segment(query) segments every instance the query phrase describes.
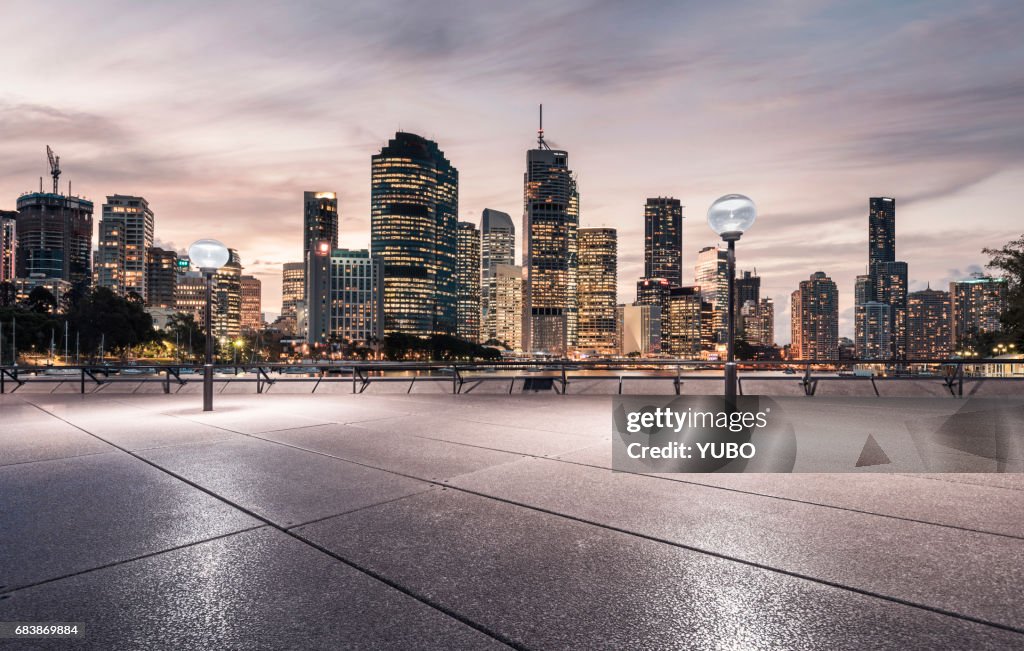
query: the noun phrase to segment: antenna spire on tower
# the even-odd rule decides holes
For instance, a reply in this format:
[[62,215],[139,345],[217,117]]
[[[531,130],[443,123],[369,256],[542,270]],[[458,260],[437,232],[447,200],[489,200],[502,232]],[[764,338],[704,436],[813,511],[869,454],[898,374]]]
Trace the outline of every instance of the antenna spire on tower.
[[542,149],[549,148],[544,140],[543,119],[543,106],[541,103],[539,106],[539,117],[538,140],[538,149]]

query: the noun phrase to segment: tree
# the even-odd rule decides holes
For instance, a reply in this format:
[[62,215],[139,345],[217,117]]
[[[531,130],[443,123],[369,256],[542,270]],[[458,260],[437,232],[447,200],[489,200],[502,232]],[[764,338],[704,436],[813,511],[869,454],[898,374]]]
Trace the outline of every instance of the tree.
[[151,316],[145,312],[142,305],[116,295],[108,288],[100,287],[93,290],[82,299],[78,303],[66,317],[71,329],[78,333],[83,351],[94,352],[99,348],[101,341],[105,341],[105,349],[124,349],[149,342],[155,338]]
[[1024,234],[1021,237],[1008,243],[999,249],[984,248],[982,252],[992,257],[987,267],[999,270],[1007,281],[1008,289],[1007,309],[1002,316],[1003,327],[1010,340],[1024,345]]
[[172,315],[169,319],[163,335],[165,341],[173,342],[176,340],[179,349],[188,351],[187,357],[195,358],[197,351],[205,351],[205,336],[193,313],[182,312]]
[[40,314],[51,314],[56,311],[57,301],[56,297],[46,288],[42,286],[36,286],[29,294],[25,302],[26,307],[31,311]]

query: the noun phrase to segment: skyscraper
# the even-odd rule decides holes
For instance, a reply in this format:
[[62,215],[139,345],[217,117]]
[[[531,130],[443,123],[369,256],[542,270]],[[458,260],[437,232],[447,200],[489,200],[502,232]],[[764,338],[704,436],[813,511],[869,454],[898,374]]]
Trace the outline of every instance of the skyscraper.
[[125,195],[110,195],[103,204],[99,230],[99,240],[95,264],[97,285],[108,288],[122,296],[133,294],[148,302],[146,264],[146,251],[154,245],[154,214],[145,198]]
[[683,234],[683,214],[680,200],[668,197],[647,198],[645,209],[645,278],[666,278],[672,286],[682,286]]
[[481,232],[472,222],[459,221],[457,228],[457,333],[460,338],[475,342],[479,341],[481,329]]
[[366,347],[379,343],[383,336],[383,261],[366,250],[335,249],[327,252],[325,240],[318,247],[325,254],[315,253],[311,258],[313,264],[310,280],[312,301],[307,315],[308,341],[314,344],[324,344],[328,341]]
[[213,276],[213,290],[212,294],[213,302],[212,324],[214,334],[218,339],[222,338],[233,339],[239,336],[241,329],[241,273],[243,269],[238,251],[229,248],[229,262],[216,271]]
[[599,354],[610,355],[616,354],[617,259],[617,231],[612,228],[579,228],[578,233],[578,294],[578,348],[583,351],[593,351]]
[[371,253],[384,259],[384,334],[399,333],[426,337],[436,334],[456,335],[456,226],[458,206],[458,173],[434,142],[410,133],[399,132],[380,153],[372,157],[371,220]]
[[523,267],[515,265],[496,264],[493,273],[493,284],[494,288],[491,314],[493,318],[494,330],[493,336],[483,342],[495,340],[504,344],[512,351],[522,352],[523,324]]
[[282,302],[281,315],[287,319],[296,319],[296,304],[304,300],[305,292],[305,262],[289,262],[283,264],[282,275]]
[[[483,209],[481,223],[481,257],[482,261],[481,318],[481,329],[480,341],[484,342],[497,338],[493,307],[496,289],[495,270],[497,265],[515,265],[515,228],[511,217],[506,213],[490,209]],[[515,346],[520,347],[521,342]]]
[[[737,337],[752,344],[746,330],[747,321],[743,316],[742,310],[745,304],[752,303],[755,315],[760,301],[760,291],[761,279],[756,272],[744,271],[739,273],[735,280],[735,312]],[[727,272],[725,281],[728,282]]]
[[929,289],[910,293],[907,299],[907,358],[912,359],[942,359],[949,355],[951,348],[950,307],[950,293],[939,290]]
[[575,178],[568,165],[568,153],[563,150],[552,150],[544,140],[542,129],[539,133],[537,148],[527,151],[524,179],[523,262],[526,275],[524,287],[524,350],[529,353],[544,353],[565,356],[577,343],[578,310],[577,297],[579,199]]
[[[662,340],[661,345],[663,352],[667,352],[674,357],[686,359],[700,359],[702,351],[710,349],[712,345],[713,330],[711,325],[713,320],[713,310],[711,304],[704,300],[701,288],[697,286],[672,287],[669,298],[667,313],[669,324],[666,330],[664,322],[661,329],[668,332],[668,341]],[[665,319],[664,309],[661,317]]]
[[869,202],[869,250],[868,255],[869,269],[878,263],[895,261],[895,199],[887,197],[870,197]]
[[88,286],[92,281],[91,254],[93,227],[93,202],[83,198],[46,192],[36,192],[23,195],[17,199],[18,216],[16,223],[18,246],[16,260],[16,276],[23,278],[33,277],[65,280],[77,287]]
[[337,248],[338,244],[339,218],[337,196],[336,192],[316,191],[305,191],[304,196],[304,229],[303,252],[304,258],[317,243],[324,240],[328,241],[331,249]]
[[241,299],[240,310],[240,328],[242,332],[255,333],[262,329],[263,323],[261,304],[261,281],[256,277],[249,275],[242,275],[240,279],[240,295]]
[[178,274],[178,257],[175,251],[151,246],[146,253],[146,281],[147,291],[146,306],[153,308],[174,308],[176,304],[175,296]]
[[908,336],[906,323],[907,315],[908,271],[907,263],[902,261],[891,261],[877,263],[873,269],[874,301],[885,303],[890,306],[890,322],[891,358],[901,359],[906,357]]
[[695,268],[695,284],[701,288],[703,300],[712,305],[713,319],[712,327],[715,343],[725,343],[727,338],[728,319],[728,272],[727,251],[711,245],[700,250]]
[[892,358],[891,331],[891,306],[887,303],[869,301],[855,305],[855,357],[862,360],[886,360]]
[[16,211],[0,211],[0,282],[13,282],[16,276],[15,264],[17,249]]
[[741,323],[744,340],[751,345],[762,347],[774,347],[774,304],[772,298],[763,298],[756,302],[749,300],[744,303],[741,309],[739,324]]
[[[890,358],[905,358],[907,342],[906,320],[908,277],[907,262],[896,261],[895,234],[895,199],[888,197],[870,197],[869,202],[868,239],[868,284],[863,288],[859,277],[856,289],[855,306],[873,301],[890,305],[889,323]],[[876,341],[884,337],[882,332],[858,332],[855,338],[859,342]],[[875,322],[863,315],[857,321],[857,327],[865,327]]]
[[800,359],[826,361],[838,359],[839,346],[838,327],[838,292],[836,284],[823,272],[819,271],[811,275],[809,280],[801,282],[798,289],[791,294],[791,349],[794,355]]
[[1001,316],[1007,310],[1008,300],[1008,285],[1005,278],[995,278],[977,272],[968,279],[950,283],[951,311],[951,326],[953,346],[957,348],[974,343],[975,338],[985,333],[1000,332],[1003,328]]

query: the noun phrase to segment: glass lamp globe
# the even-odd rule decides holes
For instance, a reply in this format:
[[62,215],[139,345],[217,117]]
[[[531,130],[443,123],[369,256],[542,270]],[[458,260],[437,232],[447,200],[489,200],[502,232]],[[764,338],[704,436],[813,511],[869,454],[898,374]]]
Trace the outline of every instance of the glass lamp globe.
[[190,262],[206,273],[211,273],[224,266],[229,260],[229,252],[226,246],[217,240],[211,239],[201,239],[191,244],[188,250]]
[[707,218],[709,226],[725,240],[738,240],[753,224],[756,218],[756,206],[750,198],[739,194],[729,194],[719,198],[713,202],[708,211]]

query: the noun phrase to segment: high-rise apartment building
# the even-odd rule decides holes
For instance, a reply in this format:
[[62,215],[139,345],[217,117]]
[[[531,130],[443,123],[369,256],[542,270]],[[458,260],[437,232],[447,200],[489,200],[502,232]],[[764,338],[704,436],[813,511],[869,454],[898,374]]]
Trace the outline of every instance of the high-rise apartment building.
[[873,268],[874,301],[886,303],[890,306],[890,322],[891,358],[902,359],[907,356],[907,325],[908,267],[906,262],[900,261],[891,261],[877,263]]
[[1004,328],[1000,318],[1006,312],[1008,304],[1008,285],[1005,278],[996,278],[977,273],[968,279],[950,283],[952,343],[956,349],[972,343],[978,336],[988,333],[999,332]]
[[950,293],[939,290],[929,289],[910,293],[907,300],[907,359],[942,359],[948,356],[951,350]]
[[617,231],[612,228],[579,228],[578,233],[578,349],[611,356],[617,352],[616,333],[617,279]]
[[306,315],[308,341],[313,345],[342,344],[351,346],[368,347],[379,344],[383,338],[383,260],[371,255],[368,250],[328,249],[328,241],[318,243],[311,260],[308,291],[311,298]]
[[240,280],[240,294],[241,298],[240,315],[240,327],[242,332],[255,333],[263,329],[263,322],[261,304],[261,281],[256,277],[249,275],[241,275]]
[[241,277],[243,269],[238,251],[229,247],[229,262],[213,274],[213,290],[212,294],[214,310],[212,316],[214,335],[219,338],[235,339],[241,334]]
[[727,339],[728,320],[728,267],[727,250],[712,246],[700,250],[695,268],[695,284],[701,288],[703,300],[712,305],[713,321],[712,326],[715,343],[725,343]]
[[[870,197],[869,202],[868,231],[868,277],[866,281],[859,277],[855,290],[855,308],[870,302],[889,304],[889,334],[890,348],[887,357],[900,359],[906,357],[907,337],[906,320],[908,281],[908,271],[906,262],[896,261],[895,232],[895,199],[888,197]],[[886,336],[883,332],[862,331],[855,334],[855,347],[858,341],[862,346],[869,341],[878,341]],[[856,318],[856,328],[868,327],[875,322],[863,309]],[[879,308],[874,308],[875,314]]]
[[647,198],[645,206],[645,268],[644,277],[649,278],[666,278],[672,286],[681,286],[683,278],[682,270],[683,252],[683,212],[680,200],[668,197]]
[[[661,343],[662,351],[666,351],[674,357],[686,359],[700,359],[702,351],[710,349],[713,345],[713,309],[711,304],[705,300],[700,287],[696,286],[672,287],[669,297],[667,313],[669,323],[667,328],[662,323],[662,330],[668,332],[667,342],[663,339]],[[665,310],[662,314],[663,322],[665,318]]]
[[17,233],[16,220],[18,212],[14,211],[0,211],[0,282],[12,283],[16,277]]
[[854,341],[856,358],[862,360],[886,360],[892,358],[891,329],[892,321],[890,316],[891,308],[890,304],[874,301],[868,301],[855,305],[855,337]]
[[427,337],[437,334],[456,335],[456,248],[458,200],[458,173],[435,143],[415,134],[400,132],[372,159],[371,216],[371,250],[373,255],[382,257],[384,266],[384,334],[399,333]]
[[178,257],[175,251],[151,246],[146,253],[146,306],[153,308],[174,308],[176,304],[176,288],[178,276]]
[[618,305],[616,311],[616,331],[618,354],[622,356],[637,355],[643,357],[661,354],[662,308],[658,305]]
[[[482,277],[481,298],[481,330],[480,341],[485,342],[496,338],[496,324],[493,308],[496,288],[495,269],[497,265],[515,265],[515,228],[511,217],[506,213],[490,209],[483,209],[481,221],[481,273]],[[521,342],[516,347],[521,347]]]
[[491,304],[494,329],[493,336],[483,342],[496,341],[502,343],[514,352],[523,352],[523,296],[524,274],[522,266],[499,264],[493,266],[493,300]]
[[126,195],[110,195],[102,207],[95,272],[97,286],[106,287],[122,296],[134,295],[148,302],[147,288],[146,253],[154,244],[154,214],[145,198]]
[[838,292],[836,284],[823,272],[819,271],[811,275],[809,280],[801,282],[798,289],[791,294],[791,350],[793,355],[800,359],[826,361],[837,360],[839,348],[838,323]]
[[337,248],[339,232],[339,219],[337,195],[335,192],[319,191],[305,191],[304,196],[304,215],[303,219],[304,227],[303,252],[304,258],[318,242],[327,240],[331,249]]
[[878,263],[895,261],[895,199],[887,197],[870,197],[869,202],[869,246],[868,259],[869,269]]
[[457,334],[459,338],[475,342],[479,341],[481,329],[481,232],[472,222],[459,221],[457,227],[457,259],[456,263],[457,301]]
[[579,199],[575,177],[569,168],[567,151],[550,149],[544,141],[541,130],[537,148],[527,151],[524,179],[523,264],[526,275],[524,287],[524,350],[529,353],[542,353],[565,356],[577,344],[578,311],[577,298]]
[[305,296],[305,262],[289,262],[283,264],[282,281],[282,301],[281,316],[287,319],[296,319],[296,303],[303,301]]
[[93,203],[85,198],[45,192],[23,194],[17,201],[16,231],[18,244],[16,260],[16,276],[23,278],[31,277],[66,280],[73,286],[81,287],[88,286],[92,280],[92,268],[91,264],[93,225]]
[[197,270],[189,270],[179,274],[175,287],[175,310],[180,313],[191,314],[200,327],[204,324],[205,312],[206,281],[203,273]]
[[751,345],[761,347],[774,347],[774,304],[772,298],[765,298],[757,301],[749,300],[745,302],[741,308],[739,319],[744,340]]

